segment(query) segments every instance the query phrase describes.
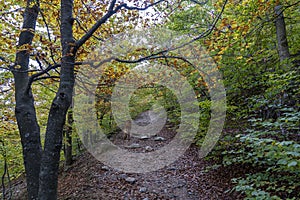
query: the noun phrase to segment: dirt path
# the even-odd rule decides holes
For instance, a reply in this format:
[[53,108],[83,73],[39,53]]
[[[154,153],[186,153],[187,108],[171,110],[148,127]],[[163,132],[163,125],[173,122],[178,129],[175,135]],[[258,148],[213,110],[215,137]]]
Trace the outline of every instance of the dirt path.
[[[184,155],[175,162],[157,171],[141,174],[132,174],[121,172],[104,165],[93,157],[90,153],[86,152],[78,156],[73,164],[67,170],[60,173],[59,180],[59,199],[64,200],[68,199],[81,200],[86,199],[90,200],[94,199],[105,200],[156,200],[160,199],[171,200],[226,199],[226,200],[235,199],[242,199],[237,193],[230,191],[233,186],[230,180],[240,170],[228,169],[216,164],[212,161],[203,160],[198,157],[198,148],[193,144],[185,153]],[[112,142],[121,147],[133,152],[141,152],[154,151],[171,141],[176,133],[172,127],[168,124],[156,135],[152,135],[149,137],[132,137],[128,140],[123,140],[122,133],[115,134],[111,139]],[[138,124],[146,124],[151,120],[156,120],[152,113],[143,113],[136,119]],[[18,185],[19,195],[12,199],[21,199],[25,197],[19,188],[25,188],[24,181]]]
[[171,165],[155,172],[143,174],[128,174],[116,171],[104,165],[100,162],[94,159],[89,153],[85,153],[79,157],[69,170],[65,172],[60,176],[59,185],[59,193],[60,199],[89,199],[112,200],[116,199],[129,200],[176,199],[184,200],[215,199],[240,199],[236,193],[229,191],[232,186],[229,179],[233,177],[234,171],[230,171],[220,167],[216,169],[206,170],[206,167],[211,166],[211,162],[198,159],[197,152],[197,147],[192,146],[183,157]]
[[[96,160],[88,153],[81,155],[71,168],[60,177],[59,186],[60,199],[93,199],[110,200],[114,199],[131,200],[177,199],[184,200],[215,199],[239,199],[236,193],[230,192],[232,185],[230,181],[231,177],[233,177],[234,171],[226,169],[198,157],[198,148],[195,146],[191,146],[182,157],[172,164],[160,170],[143,174],[130,174],[117,171],[107,166]],[[176,133],[168,124],[157,134],[148,137],[141,135],[138,137],[132,137],[128,140],[123,140],[122,133],[116,134],[110,140],[117,145],[129,151],[143,153],[149,151],[154,151],[170,142]],[[161,116],[157,115],[150,110],[141,114],[135,121],[138,125],[146,125],[153,121],[157,121]],[[206,170],[209,166],[212,170]]]

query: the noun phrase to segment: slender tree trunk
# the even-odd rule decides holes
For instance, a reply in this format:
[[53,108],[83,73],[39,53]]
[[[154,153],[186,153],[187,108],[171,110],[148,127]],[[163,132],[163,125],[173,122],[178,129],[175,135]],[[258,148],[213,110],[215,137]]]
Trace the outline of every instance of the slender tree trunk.
[[[42,151],[40,137],[40,129],[37,122],[36,113],[34,105],[34,101],[29,82],[28,70],[30,51],[23,50],[21,51],[17,51],[15,67],[12,69],[15,82],[15,95],[16,103],[15,112],[22,144],[24,164],[26,175],[28,199],[37,199],[39,187],[39,176],[41,156]],[[18,48],[26,44],[31,45],[34,35],[39,8],[39,2],[35,0],[28,0],[24,15],[22,31],[19,37]]]
[[67,125],[65,132],[65,141],[66,141],[64,145],[65,146],[64,150],[65,160],[65,165],[67,166],[71,165],[73,160],[72,159],[72,141],[73,123],[74,119],[73,118],[73,114],[72,105],[68,111],[67,116],[67,122],[66,127]]
[[58,91],[52,103],[49,114],[45,139],[45,145],[42,160],[40,175],[39,200],[53,200],[57,199],[57,192],[58,174],[60,155],[62,144],[62,137],[63,127],[65,123],[66,115],[68,109],[71,104],[72,98],[72,94],[75,80],[74,73],[75,54],[76,54],[75,42],[73,38],[72,26],[74,21],[72,17],[73,5],[73,0],[61,0],[61,28],[60,26],[61,34],[62,58],[61,62],[60,83]]
[[286,30],[286,26],[283,13],[282,7],[283,6],[279,5],[275,7],[275,13],[277,16],[276,21],[275,19],[276,32],[278,48],[278,52],[280,59],[280,61],[283,61],[285,59],[290,57],[289,48],[287,38]]

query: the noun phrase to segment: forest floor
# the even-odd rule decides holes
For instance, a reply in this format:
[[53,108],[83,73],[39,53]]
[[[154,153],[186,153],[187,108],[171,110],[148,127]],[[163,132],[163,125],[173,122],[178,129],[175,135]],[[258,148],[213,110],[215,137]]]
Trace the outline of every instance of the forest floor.
[[[137,173],[125,173],[114,169],[105,165],[93,157],[90,153],[86,151],[76,157],[73,164],[60,172],[59,179],[59,199],[64,200],[70,199],[71,200],[93,199],[106,200],[157,200],[162,199],[171,200],[227,199],[226,200],[234,199],[232,200],[242,199],[242,196],[232,190],[233,186],[231,178],[240,176],[243,170],[237,167],[226,168],[218,164],[212,160],[200,159],[198,155],[198,147],[192,144],[182,157],[170,165],[156,171],[139,174]],[[154,151],[170,141],[176,133],[173,129],[165,126],[158,134],[150,138],[134,138],[132,137],[128,140],[124,141],[122,137],[122,133],[116,134],[111,138],[112,142],[121,147],[126,148],[130,151],[135,152],[144,152],[147,150]],[[24,179],[20,179],[13,184],[14,190],[12,199],[24,199],[25,183]]]

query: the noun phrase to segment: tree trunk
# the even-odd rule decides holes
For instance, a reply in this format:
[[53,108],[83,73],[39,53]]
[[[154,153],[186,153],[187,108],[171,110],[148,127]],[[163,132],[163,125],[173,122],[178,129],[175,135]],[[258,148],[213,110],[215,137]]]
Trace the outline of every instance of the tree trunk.
[[65,132],[64,136],[65,138],[64,150],[65,160],[65,165],[67,166],[71,165],[73,160],[72,159],[72,141],[73,123],[73,114],[72,105],[68,111],[67,116],[67,120]]
[[42,161],[40,175],[39,200],[53,200],[57,199],[57,192],[58,174],[60,155],[62,144],[62,137],[63,127],[65,123],[66,115],[68,109],[71,104],[72,98],[72,94],[75,80],[74,73],[75,54],[76,54],[75,42],[73,36],[72,28],[74,19],[72,18],[73,4],[73,0],[61,0],[61,35],[62,57],[61,62],[60,83],[57,94],[52,103],[49,114],[46,132],[44,151],[42,157]]
[[279,5],[275,7],[275,13],[277,16],[276,21],[275,19],[276,32],[278,48],[278,52],[280,59],[280,61],[283,61],[285,59],[290,57],[289,48],[287,39],[286,28],[286,24],[285,24],[283,12],[282,7],[283,6]]
[[[36,116],[33,97],[29,83],[28,69],[30,52],[26,50],[17,51],[16,56],[16,60],[14,69],[12,69],[15,82],[15,95],[16,103],[15,112],[22,144],[24,164],[26,175],[28,199],[37,199],[39,187],[39,176],[41,156],[42,148],[41,149],[40,130]],[[30,45],[32,42],[36,25],[36,22],[39,10],[39,2],[35,0],[28,0],[24,15],[22,31],[19,37],[18,48],[26,44]]]

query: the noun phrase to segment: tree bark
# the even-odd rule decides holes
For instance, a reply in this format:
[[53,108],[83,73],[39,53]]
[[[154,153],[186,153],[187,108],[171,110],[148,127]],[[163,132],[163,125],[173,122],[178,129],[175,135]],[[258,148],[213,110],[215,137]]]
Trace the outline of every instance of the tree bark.
[[277,16],[276,21],[275,19],[276,32],[278,48],[278,53],[281,61],[285,60],[285,59],[290,57],[289,48],[287,38],[286,30],[286,26],[283,13],[282,7],[283,6],[279,5],[275,7],[275,13]]
[[[22,50],[16,52],[16,59],[15,66],[12,70],[15,82],[15,95],[16,103],[15,112],[22,145],[25,170],[26,174],[27,188],[28,199],[37,199],[39,187],[39,176],[41,156],[42,150],[40,136],[40,129],[37,121],[35,108],[34,105],[34,100],[29,82],[28,68],[30,52],[29,50]],[[34,35],[38,13],[39,13],[39,2],[35,0],[28,0],[24,15],[22,31],[19,37],[18,48],[25,44],[31,45]]]
[[68,111],[67,116],[67,122],[66,124],[64,137],[65,137],[64,151],[65,159],[65,165],[67,166],[71,165],[73,160],[72,159],[72,141],[73,123],[74,119],[73,118],[73,114],[72,105]]
[[74,73],[74,68],[76,49],[72,29],[74,19],[72,18],[73,4],[73,0],[61,0],[61,39],[62,53],[60,77],[60,83],[57,94],[52,103],[49,113],[46,132],[44,151],[42,157],[42,161],[40,175],[39,200],[53,200],[57,199],[57,194],[58,172],[59,167],[60,153],[62,146],[62,139],[63,127],[65,123],[66,115],[68,109],[71,104],[72,98],[72,94],[75,80]]

